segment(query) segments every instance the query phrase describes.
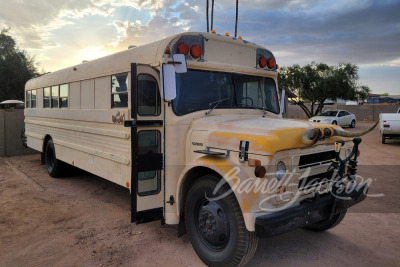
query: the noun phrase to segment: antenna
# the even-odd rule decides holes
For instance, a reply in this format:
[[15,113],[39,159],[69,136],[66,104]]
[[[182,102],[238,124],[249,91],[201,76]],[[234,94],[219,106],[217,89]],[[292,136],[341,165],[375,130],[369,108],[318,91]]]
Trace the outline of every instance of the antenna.
[[209,32],[209,0],[207,0],[206,3],[206,13],[207,27],[207,32]]
[[237,37],[237,31],[238,17],[238,0],[236,0],[236,13],[235,28],[235,37]]
[[214,6],[214,0],[212,0],[211,13],[211,32],[213,29],[213,20]]

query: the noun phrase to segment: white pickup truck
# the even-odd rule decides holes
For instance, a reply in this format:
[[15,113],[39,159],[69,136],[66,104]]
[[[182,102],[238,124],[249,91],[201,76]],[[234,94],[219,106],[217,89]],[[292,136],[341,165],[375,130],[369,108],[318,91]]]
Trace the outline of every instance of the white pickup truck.
[[400,108],[399,108],[396,113],[384,113],[380,114],[380,130],[382,143],[385,144],[385,140],[388,139],[397,138],[395,137],[400,137]]

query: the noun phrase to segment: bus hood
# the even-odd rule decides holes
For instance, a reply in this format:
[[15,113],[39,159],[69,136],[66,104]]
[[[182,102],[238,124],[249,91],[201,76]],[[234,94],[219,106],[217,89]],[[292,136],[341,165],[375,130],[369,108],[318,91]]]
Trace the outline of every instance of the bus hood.
[[[342,129],[340,127],[331,125],[286,119],[275,119],[266,117],[250,115],[243,116],[233,115],[221,115],[201,118],[193,122],[192,127],[194,131],[198,130],[201,131],[208,130],[205,142],[206,147],[235,151],[239,151],[240,141],[249,141],[249,148],[248,153],[264,155],[272,155],[277,151],[303,147],[307,146],[302,142],[302,137],[305,131],[325,127]],[[323,143],[327,142],[332,143],[341,137],[335,137],[319,142]]]

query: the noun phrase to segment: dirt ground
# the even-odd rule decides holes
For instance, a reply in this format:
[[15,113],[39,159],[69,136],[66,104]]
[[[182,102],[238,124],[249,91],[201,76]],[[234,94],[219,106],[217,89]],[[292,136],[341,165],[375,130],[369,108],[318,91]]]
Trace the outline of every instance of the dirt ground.
[[[75,169],[66,178],[56,179],[49,177],[38,155],[0,158],[0,266],[182,266],[204,266],[193,249],[187,236],[177,238],[177,226],[160,226],[160,222],[137,225],[130,223],[130,196],[128,190],[105,180]],[[369,194],[384,194],[379,197],[369,197],[363,202],[349,210],[343,222],[332,230],[321,233],[308,232],[302,229],[271,238],[261,239],[255,256],[250,266],[400,266],[400,140],[387,140],[387,144],[381,145],[379,131],[376,129],[364,137],[360,147],[361,155],[358,174],[366,179],[371,177],[372,181]],[[354,131],[365,129],[372,123],[359,123]]]

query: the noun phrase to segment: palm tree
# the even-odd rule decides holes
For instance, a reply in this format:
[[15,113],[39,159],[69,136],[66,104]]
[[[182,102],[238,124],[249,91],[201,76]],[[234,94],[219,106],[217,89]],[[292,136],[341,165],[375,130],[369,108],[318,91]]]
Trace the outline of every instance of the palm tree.
[[237,31],[238,17],[238,0],[236,0],[236,14],[235,29],[235,37],[237,37]]

